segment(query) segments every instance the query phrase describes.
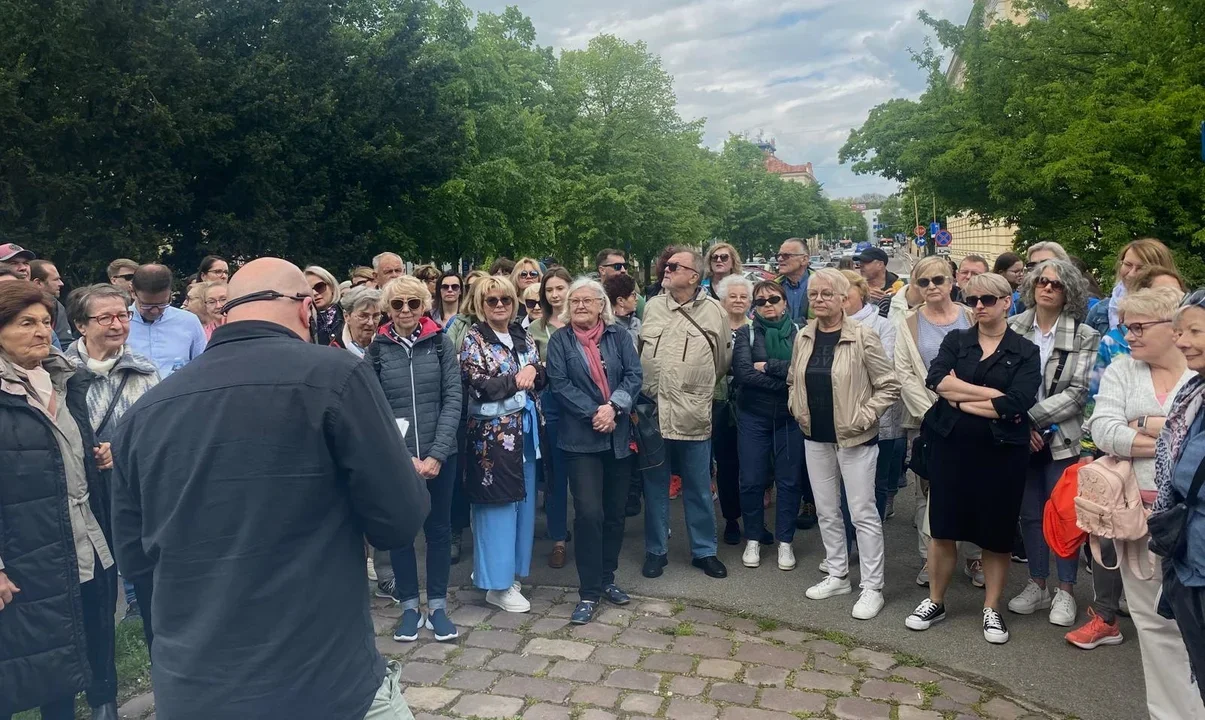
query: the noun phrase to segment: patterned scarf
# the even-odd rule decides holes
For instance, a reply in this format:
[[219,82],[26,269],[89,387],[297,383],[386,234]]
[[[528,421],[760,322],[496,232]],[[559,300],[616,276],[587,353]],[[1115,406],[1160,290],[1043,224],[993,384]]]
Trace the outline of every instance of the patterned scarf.
[[1167,416],[1163,430],[1158,437],[1156,449],[1155,479],[1157,487],[1157,496],[1153,509],[1155,513],[1174,507],[1176,502],[1173,486],[1173,472],[1176,464],[1179,460],[1190,430],[1205,401],[1205,377],[1198,375],[1185,383],[1175,398],[1171,409]]

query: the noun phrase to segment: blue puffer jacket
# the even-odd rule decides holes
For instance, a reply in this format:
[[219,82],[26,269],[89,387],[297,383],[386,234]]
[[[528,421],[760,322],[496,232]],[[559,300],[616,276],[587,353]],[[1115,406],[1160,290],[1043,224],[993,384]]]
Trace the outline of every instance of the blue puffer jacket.
[[[594,453],[613,450],[616,458],[624,458],[630,454],[630,415],[643,382],[643,374],[639,356],[626,329],[613,324],[605,328],[600,341],[600,351],[611,392],[610,398],[604,398],[597,385],[590,376],[584,352],[570,325],[559,329],[549,339],[547,369],[550,390],[556,395],[560,409],[557,444],[563,451],[579,453]],[[616,429],[610,434],[596,432],[591,422],[600,405],[614,401],[624,411],[616,413]]]
[[405,437],[406,445],[417,459],[434,458],[442,463],[457,450],[457,429],[461,418],[463,393],[457,356],[450,341],[436,322],[424,316],[419,323],[420,333],[411,348],[397,341],[391,334],[391,323],[382,328],[368,349],[366,357],[372,364],[396,418],[404,418],[410,423]]

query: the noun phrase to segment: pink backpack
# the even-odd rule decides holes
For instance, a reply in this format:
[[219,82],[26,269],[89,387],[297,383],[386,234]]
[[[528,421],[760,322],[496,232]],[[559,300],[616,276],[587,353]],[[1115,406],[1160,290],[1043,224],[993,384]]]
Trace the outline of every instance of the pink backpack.
[[[1106,569],[1113,570],[1120,566],[1123,556],[1128,556],[1131,569],[1138,578],[1149,581],[1153,576],[1153,564],[1148,556],[1149,572],[1142,572],[1138,564],[1141,549],[1136,542],[1147,535],[1147,512],[1141,499],[1138,484],[1130,461],[1110,456],[1105,456],[1079,468],[1078,491],[1075,501],[1076,521],[1078,526],[1090,535],[1089,542],[1096,562]],[[1111,567],[1102,563],[1099,538],[1113,539],[1117,555],[1117,565]]]

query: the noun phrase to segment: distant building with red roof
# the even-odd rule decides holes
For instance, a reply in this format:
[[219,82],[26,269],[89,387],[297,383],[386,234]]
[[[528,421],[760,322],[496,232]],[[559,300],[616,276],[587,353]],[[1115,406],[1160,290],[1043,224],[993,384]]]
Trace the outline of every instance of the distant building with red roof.
[[786,180],[807,184],[815,184],[817,181],[813,173],[813,167],[811,162],[795,165],[787,163],[775,156],[776,148],[775,141],[772,137],[768,142],[760,139],[755,143],[765,152],[765,166],[768,172],[779,176]]

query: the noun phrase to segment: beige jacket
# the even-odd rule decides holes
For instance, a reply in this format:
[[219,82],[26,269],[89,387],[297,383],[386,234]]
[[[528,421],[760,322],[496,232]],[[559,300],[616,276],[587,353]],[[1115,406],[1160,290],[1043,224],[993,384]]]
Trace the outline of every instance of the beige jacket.
[[[717,381],[725,376],[731,363],[732,337],[725,312],[720,304],[703,290],[692,301],[680,306],[668,292],[647,300],[638,343],[644,375],[643,393],[657,400],[661,434],[665,439],[698,441],[711,438],[712,403]],[[702,328],[702,332],[682,314],[686,313]]]
[[[905,408],[902,426],[906,429],[918,429],[924,416],[939,397],[927,388],[925,382],[928,373],[918,349],[918,323],[917,316],[922,305],[898,318],[894,359],[894,368],[901,387],[901,394]],[[964,306],[959,306],[968,320],[973,324],[973,312]]]
[[[833,388],[834,421],[839,448],[847,448],[867,443],[878,434],[880,417],[900,398],[900,386],[877,333],[872,329],[846,316],[834,356],[831,376]],[[787,381],[790,387],[789,407],[805,435],[809,435],[811,422],[805,379],[806,368],[814,347],[818,321],[813,319],[797,334]]]

